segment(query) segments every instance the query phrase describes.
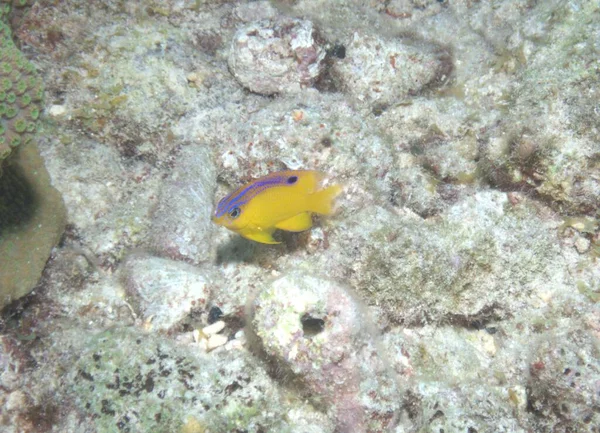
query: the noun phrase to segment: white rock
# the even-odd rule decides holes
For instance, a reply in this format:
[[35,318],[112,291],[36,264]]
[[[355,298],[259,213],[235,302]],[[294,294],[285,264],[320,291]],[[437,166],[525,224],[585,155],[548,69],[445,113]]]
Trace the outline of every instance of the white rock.
[[131,303],[134,309],[148,329],[168,329],[175,325],[194,309],[205,309],[211,294],[209,272],[184,263],[147,256],[133,256],[126,260],[122,270],[122,280]]
[[225,327],[225,322],[223,321],[218,321],[214,323],[203,328],[202,331],[205,335],[210,337],[211,336],[217,334],[222,331]]
[[582,254],[588,251],[590,247],[590,242],[589,240],[581,236],[576,239],[574,246],[580,254]]
[[227,343],[228,339],[229,338],[225,335],[217,334],[216,335],[212,335],[208,340],[207,345],[207,350],[209,351],[224,345]]
[[63,105],[53,105],[49,108],[48,112],[51,117],[58,117],[63,116],[66,112],[66,107]]

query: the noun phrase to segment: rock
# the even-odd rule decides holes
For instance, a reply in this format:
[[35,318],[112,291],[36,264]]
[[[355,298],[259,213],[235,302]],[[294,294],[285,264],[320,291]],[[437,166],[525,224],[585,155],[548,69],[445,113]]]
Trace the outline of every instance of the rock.
[[150,232],[150,241],[151,247],[155,253],[174,259],[178,259],[197,264],[207,260],[210,255],[210,237],[212,226],[211,218],[212,214],[214,191],[216,187],[216,174],[210,153],[205,147],[198,145],[190,145],[182,148],[173,168],[170,178],[162,185],[158,204],[153,214]]
[[377,105],[382,106],[399,102],[404,98],[414,95],[422,91],[425,86],[443,82],[448,79],[452,69],[452,64],[448,53],[430,44],[422,43],[418,44],[413,41],[400,39],[392,40],[379,37],[361,34],[357,32],[347,46],[345,58],[334,62],[331,73],[340,88],[355,99],[366,103],[371,106]]
[[340,432],[388,431],[396,421],[396,413],[399,408],[399,397],[395,382],[391,379],[386,370],[374,336],[369,331],[369,325],[359,304],[354,301],[345,288],[335,282],[309,275],[305,272],[297,271],[280,278],[261,290],[253,304],[253,328],[267,354],[273,357],[284,371],[288,370],[302,379],[311,393],[315,393],[320,400],[328,404]]
[[229,338],[225,335],[216,334],[209,337],[207,343],[206,347],[208,351],[210,351],[226,344]]
[[78,333],[71,336],[55,336],[66,342],[76,338],[77,359],[63,367],[67,370],[61,387],[80,414],[91,421],[89,430],[82,427],[77,431],[92,430],[102,432],[122,431],[159,432],[179,432],[190,426],[190,417],[196,418],[196,431],[207,431],[222,433],[244,430],[254,433],[270,431],[294,431],[287,420],[287,412],[297,412],[298,423],[309,423],[321,427],[314,432],[332,433],[333,429],[322,414],[300,402],[292,403],[283,398],[277,387],[257,361],[245,351],[217,351],[206,354],[194,347],[178,346],[168,339],[152,334],[138,333],[132,329],[117,328],[94,335]]
[[[558,329],[545,335],[531,359],[527,400],[532,412],[535,416],[535,431],[546,432],[560,431],[562,432],[575,431],[583,433],[593,433],[600,420],[600,357],[597,338],[581,328],[564,330]],[[562,427],[557,430],[558,424]]]
[[[597,58],[587,40],[595,21],[588,19],[597,12],[590,2],[574,11],[563,4],[541,3],[531,10],[529,19],[523,20],[522,10],[515,3],[507,2],[500,7],[484,6],[477,21],[483,25],[486,21],[495,23],[486,27],[490,43],[502,45],[508,59],[516,60],[519,65],[512,77],[513,87],[505,97],[511,107],[496,127],[491,127],[481,142],[480,170],[499,188],[529,191],[536,194],[561,214],[596,216],[600,205],[600,156],[597,100],[600,95],[597,78],[581,65],[597,62]],[[537,49],[530,46],[532,39],[541,45]],[[557,18],[551,24],[547,19],[549,13]],[[545,72],[548,78],[540,81],[538,77]],[[578,50],[570,50],[577,44]],[[564,65],[560,69],[553,65]]]
[[[517,313],[523,306],[544,289],[553,290],[561,289],[569,278],[564,268],[564,260],[555,241],[555,221],[541,219],[532,202],[523,202],[513,208],[504,193],[493,191],[483,191],[463,198],[434,219],[424,221],[409,215],[398,215],[383,209],[366,209],[350,221],[341,223],[342,239],[332,240],[332,248],[337,249],[350,271],[349,282],[369,305],[378,305],[393,322],[407,324],[438,323],[445,320],[457,323],[480,323]],[[354,230],[352,236],[344,236],[350,230]],[[551,289],[547,281],[552,281]]]
[[59,241],[66,223],[66,212],[60,193],[51,185],[51,181],[35,143],[30,143],[20,147],[18,151],[13,153],[10,164],[5,165],[4,173],[0,179],[0,258],[0,309],[15,300],[29,293],[38,282],[52,249]]
[[225,327],[225,322],[221,320],[216,322],[215,322],[210,325],[203,328],[202,329],[202,333],[208,336],[211,336],[217,334],[222,331]]
[[318,40],[312,22],[286,17],[279,17],[271,19],[253,22],[239,29],[234,36],[228,61],[230,71],[242,86],[253,92],[268,95],[279,93],[297,93],[303,88],[311,86],[317,79],[322,71],[324,65],[325,51]]
[[122,280],[135,310],[151,328],[166,330],[171,328],[184,318],[193,310],[204,311],[211,295],[211,278],[209,272],[194,267],[184,263],[154,257],[142,256],[133,256],[125,261],[122,271]]
[[[452,385],[447,385],[435,383],[424,385],[421,391],[424,424],[423,431],[436,432],[491,432],[508,431],[516,433],[527,433],[527,429],[520,426],[514,418],[515,409],[505,387],[493,386],[480,386],[476,383],[468,383],[461,380],[460,384]],[[482,417],[483,412],[486,416]]]

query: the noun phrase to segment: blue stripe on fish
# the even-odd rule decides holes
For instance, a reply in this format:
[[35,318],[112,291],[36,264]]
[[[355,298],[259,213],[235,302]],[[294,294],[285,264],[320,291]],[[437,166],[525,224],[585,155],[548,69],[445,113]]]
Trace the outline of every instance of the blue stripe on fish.
[[219,202],[215,216],[220,217],[226,213],[230,212],[233,208],[242,206],[248,202],[258,194],[271,187],[277,185],[290,185],[287,181],[287,177],[278,176],[253,182],[248,185],[238,193],[235,192],[226,197]]

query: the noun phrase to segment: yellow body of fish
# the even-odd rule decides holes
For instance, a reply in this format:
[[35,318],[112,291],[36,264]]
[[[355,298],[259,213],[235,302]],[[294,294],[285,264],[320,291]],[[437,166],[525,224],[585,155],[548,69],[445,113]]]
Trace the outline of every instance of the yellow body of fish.
[[341,191],[341,187],[337,185],[323,187],[322,182],[325,177],[322,172],[306,170],[307,171],[285,171],[275,172],[251,182],[239,188],[220,201],[214,214],[213,221],[239,234],[244,237],[261,243],[272,244],[280,243],[273,239],[272,234],[277,229],[295,232],[307,230],[312,227],[311,213],[329,215],[333,210],[333,201]]

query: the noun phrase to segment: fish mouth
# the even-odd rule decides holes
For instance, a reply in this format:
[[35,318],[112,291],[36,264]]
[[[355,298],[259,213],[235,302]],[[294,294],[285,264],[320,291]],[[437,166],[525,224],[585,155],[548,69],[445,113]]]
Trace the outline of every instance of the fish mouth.
[[212,222],[217,225],[222,226],[233,231],[239,231],[245,229],[251,223],[247,222],[246,224],[237,226],[236,227],[235,222],[228,224],[227,219],[221,217],[217,217],[214,213],[211,219]]

